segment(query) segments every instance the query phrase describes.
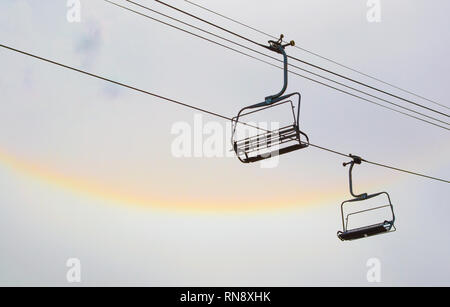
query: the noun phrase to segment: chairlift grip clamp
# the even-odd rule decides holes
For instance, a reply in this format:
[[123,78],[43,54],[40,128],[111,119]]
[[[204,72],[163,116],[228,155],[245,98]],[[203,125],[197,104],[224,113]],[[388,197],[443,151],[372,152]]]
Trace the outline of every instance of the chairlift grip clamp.
[[353,159],[352,161],[348,162],[344,162],[343,165],[345,167],[350,164],[356,164],[360,165],[365,160],[360,157],[355,155],[349,154],[349,157]]
[[282,33],[277,41],[271,40],[268,41],[269,45],[267,48],[273,51],[281,54],[282,53],[281,49],[285,50],[285,47],[291,46],[295,46],[295,41],[291,40],[291,41],[285,44],[283,44],[283,40],[284,36]]

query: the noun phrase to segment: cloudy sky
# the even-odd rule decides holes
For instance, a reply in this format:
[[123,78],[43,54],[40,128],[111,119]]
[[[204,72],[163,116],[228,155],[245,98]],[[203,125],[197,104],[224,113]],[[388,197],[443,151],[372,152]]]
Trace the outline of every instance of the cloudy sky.
[[[395,206],[398,232],[343,244],[335,234],[341,228],[339,203],[349,198],[345,159],[311,147],[282,157],[277,167],[265,169],[257,165],[243,165],[235,158],[225,156],[229,148],[226,121],[70,71],[0,48],[0,282],[4,284],[66,284],[67,258],[80,259],[82,281],[88,284],[136,284],[170,286],[230,286],[367,285],[367,259],[380,259],[382,284],[407,285],[450,285],[449,208],[449,185],[368,165],[355,167],[356,191],[389,191]],[[228,116],[233,117],[241,107],[262,101],[266,96],[280,90],[281,70],[117,7],[102,0],[81,0],[81,22],[68,23],[66,0],[4,0],[0,2],[0,43]],[[449,106],[447,90],[450,79],[448,0],[381,1],[381,23],[368,23],[366,1],[301,0],[265,1],[257,0],[195,1],[274,35],[283,34],[298,45]],[[450,175],[450,145],[447,131],[291,75],[288,90],[303,93],[301,127],[315,144],[358,155],[364,158],[448,179]],[[223,126],[224,157],[175,158],[172,151],[174,125],[193,125],[199,117],[204,124],[215,122]],[[437,109],[448,110],[402,92],[291,47],[288,53]],[[267,37],[179,0],[166,1],[265,44]],[[149,0],[135,1],[243,44],[249,44]],[[168,20],[120,0],[111,0],[162,20]],[[403,101],[382,97],[408,107]]]

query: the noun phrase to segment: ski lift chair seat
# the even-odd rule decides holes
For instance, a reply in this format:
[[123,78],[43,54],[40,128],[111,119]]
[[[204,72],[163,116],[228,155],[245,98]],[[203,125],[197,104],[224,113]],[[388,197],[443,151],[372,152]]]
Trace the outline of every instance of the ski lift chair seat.
[[339,239],[343,241],[347,241],[359,239],[373,236],[391,231],[393,227],[393,221],[385,221],[380,223],[348,230],[344,232],[339,231],[338,234]]
[[[282,155],[290,152],[308,147],[308,144],[301,141],[300,135],[303,134],[298,128],[298,126],[294,124],[275,130],[266,132],[238,141],[234,141],[234,149],[243,163],[252,163],[276,156]],[[274,150],[266,152],[263,154],[257,154],[262,150],[272,148],[276,146],[278,148]]]

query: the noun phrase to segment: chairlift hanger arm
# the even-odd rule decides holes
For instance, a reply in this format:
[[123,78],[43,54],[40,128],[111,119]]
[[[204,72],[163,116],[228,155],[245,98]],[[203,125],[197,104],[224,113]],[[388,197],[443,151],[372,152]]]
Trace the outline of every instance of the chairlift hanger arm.
[[269,46],[264,46],[268,49],[283,55],[283,70],[284,81],[283,86],[279,93],[265,97],[265,104],[270,104],[275,103],[283,99],[282,95],[284,94],[287,88],[288,84],[288,57],[285,51],[285,47],[290,46],[294,46],[296,42],[292,41],[286,44],[283,44],[283,40],[284,36],[282,33],[278,41],[274,41],[272,40],[268,41]]
[[300,93],[295,93],[284,95],[288,85],[288,57],[285,51],[285,47],[290,46],[295,46],[295,42],[291,41],[290,43],[285,44],[281,43],[283,42],[284,35],[282,33],[278,41],[268,40],[269,46],[263,46],[270,50],[283,55],[283,86],[281,90],[276,94],[265,97],[264,103],[263,102],[246,107],[246,109],[257,108],[273,104],[279,102],[292,96],[293,95],[298,94],[300,100],[301,98]]
[[353,160],[349,162],[343,163],[344,168],[345,167],[348,165],[350,165],[349,174],[349,184],[350,194],[354,197],[358,199],[366,199],[368,198],[368,194],[366,193],[359,194],[355,194],[353,190],[352,171],[355,164],[361,165],[359,164],[361,164],[363,160],[361,157],[350,154],[349,157],[351,157]]

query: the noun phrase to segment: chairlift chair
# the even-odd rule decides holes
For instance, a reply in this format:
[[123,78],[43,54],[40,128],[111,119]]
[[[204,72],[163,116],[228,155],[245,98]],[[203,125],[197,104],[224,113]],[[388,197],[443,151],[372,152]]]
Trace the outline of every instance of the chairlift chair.
[[[309,146],[309,137],[299,129],[299,122],[301,98],[300,93],[296,92],[289,94],[284,94],[287,88],[288,80],[288,59],[285,51],[285,47],[295,45],[294,40],[287,44],[282,45],[283,34],[278,41],[269,41],[268,49],[283,55],[284,61],[284,83],[283,87],[279,93],[266,97],[264,102],[248,106],[241,109],[238,115],[231,119],[232,125],[232,145],[238,159],[244,163],[250,163],[259,161],[284,154]],[[282,106],[283,105],[291,105],[293,119],[292,123],[273,130],[262,129],[239,121],[244,117],[265,110]],[[262,131],[261,133],[238,140],[236,131],[237,125],[245,125]],[[296,106],[291,99],[298,98]],[[295,113],[295,106],[297,109]]]
[[[343,164],[344,167],[350,164],[349,175],[349,182],[350,194],[355,198],[344,201],[341,205],[341,211],[343,231],[338,231],[337,234],[338,238],[343,241],[347,241],[359,239],[387,233],[395,231],[396,229],[394,225],[395,220],[395,216],[392,203],[389,194],[386,192],[381,192],[373,194],[361,193],[363,194],[355,194],[353,190],[352,177],[352,171],[355,164],[360,164],[364,160],[358,156],[350,155],[353,160]],[[391,218],[382,222],[362,227],[350,229],[348,228],[349,218],[358,215],[378,210],[385,208],[390,208]],[[344,207],[348,204],[353,204],[356,202],[362,202],[382,195],[386,196],[388,204],[367,209],[352,212],[346,215],[344,213]]]

